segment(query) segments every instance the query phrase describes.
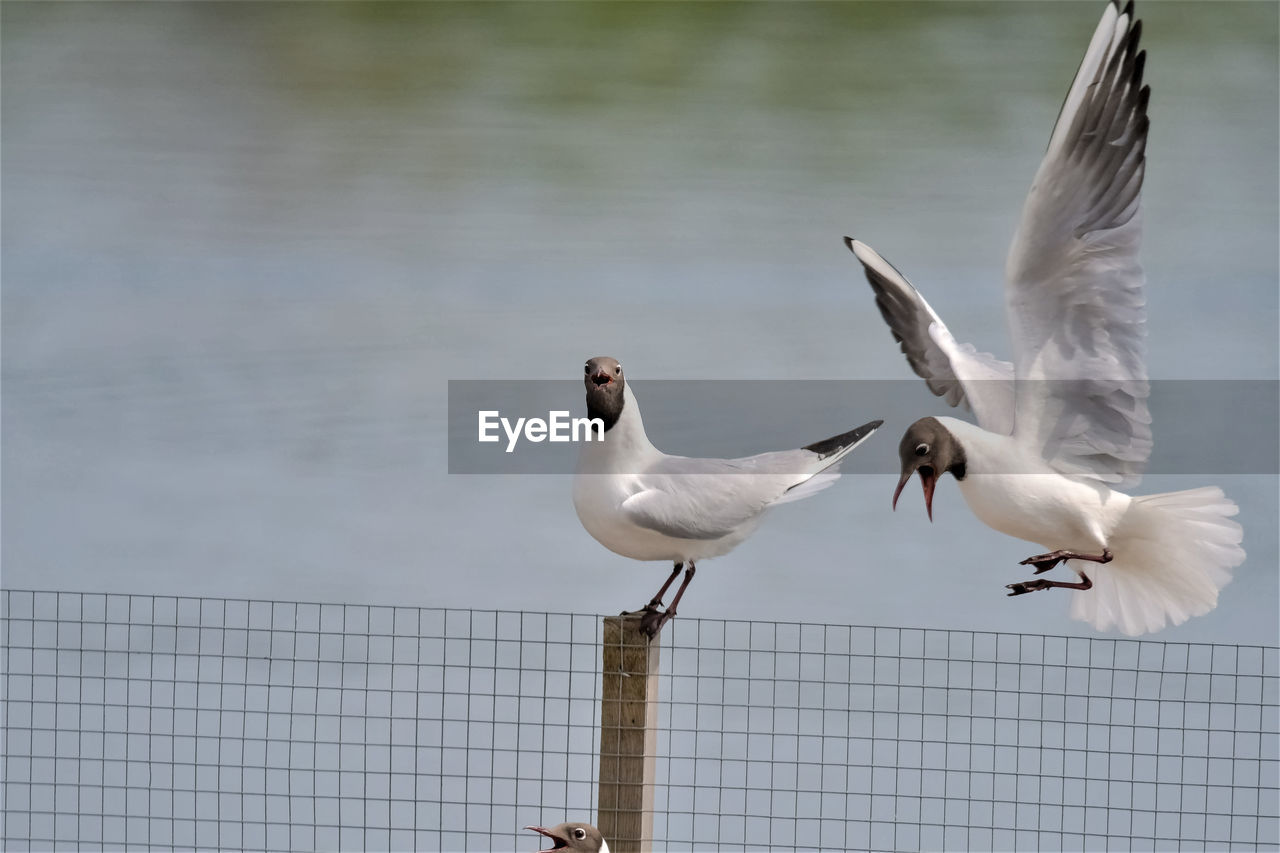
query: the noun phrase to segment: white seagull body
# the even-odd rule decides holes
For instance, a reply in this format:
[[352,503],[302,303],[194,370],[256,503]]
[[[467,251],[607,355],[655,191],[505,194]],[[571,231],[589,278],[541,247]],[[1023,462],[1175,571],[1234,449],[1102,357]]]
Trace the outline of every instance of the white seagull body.
[[[880,420],[800,449],[760,454],[736,459],[693,458],[664,454],[648,440],[636,399],[615,359],[600,357],[587,362],[588,413],[606,421],[604,441],[583,442],[573,489],[573,502],[580,521],[593,538],[615,553],[641,561],[668,560],[675,564],[668,586],[683,564],[689,564],[686,585],[697,561],[726,554],[753,533],[768,507],[808,497],[836,482],[839,463],[881,425]],[[663,587],[649,607],[655,609],[667,587]],[[674,613],[680,592],[668,612]]]
[[1028,559],[1042,573],[1061,559],[1081,577],[1079,584],[1037,580],[1010,585],[1014,595],[1055,586],[1074,588],[1071,615],[1101,630],[1115,628],[1131,636],[1151,632],[1212,610],[1232,568],[1244,561],[1236,506],[1215,487],[1134,498],[1111,487],[1136,481],[1151,452],[1144,345],[1143,273],[1137,256],[1141,235],[1140,197],[1145,161],[1148,89],[1141,84],[1145,53],[1137,51],[1141,28],[1130,3],[1123,9],[1113,0],[1104,13],[1068,93],[1027,200],[1006,266],[1006,306],[1014,358],[1011,364],[958,341],[908,280],[866,244],[848,240],[876,294],[877,304],[916,373],[952,405],[968,405],[980,426],[951,418],[925,418],[910,427],[900,446],[903,472],[898,491],[915,470],[920,473],[930,510],[936,478],[950,470],[973,514],[993,529],[1055,551]]
[[624,388],[626,402],[621,416],[602,442],[583,443],[573,493],[575,509],[585,529],[606,548],[635,560],[689,562],[725,555],[755,531],[767,507],[807,497],[831,485],[840,475],[834,468],[880,424],[869,425],[837,450],[824,454],[805,449],[766,453],[737,459],[709,459],[666,455],[648,440],[634,394],[629,385]]

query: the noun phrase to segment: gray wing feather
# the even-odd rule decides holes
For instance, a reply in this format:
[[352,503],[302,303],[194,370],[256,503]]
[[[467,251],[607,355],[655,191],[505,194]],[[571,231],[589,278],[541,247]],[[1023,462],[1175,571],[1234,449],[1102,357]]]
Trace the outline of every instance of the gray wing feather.
[[1068,94],[1024,208],[1007,264],[1007,306],[1019,380],[1016,403],[1017,436],[1035,444],[1043,457],[1062,473],[1086,476],[1110,482],[1129,482],[1137,477],[1151,452],[1151,436],[1144,345],[1144,275],[1137,256],[1141,235],[1140,197],[1144,174],[1149,89],[1141,83],[1146,54],[1138,49],[1142,25],[1133,18],[1132,2],[1123,9],[1113,0],[1102,17]]
[[1013,429],[1014,395],[1013,389],[1014,369],[1012,364],[980,351],[970,344],[957,342],[940,318],[923,297],[900,272],[866,244],[845,237],[848,246],[862,264],[878,308],[914,372],[924,380],[931,391],[952,406],[962,406],[973,411],[981,426],[994,432],[1009,434]]

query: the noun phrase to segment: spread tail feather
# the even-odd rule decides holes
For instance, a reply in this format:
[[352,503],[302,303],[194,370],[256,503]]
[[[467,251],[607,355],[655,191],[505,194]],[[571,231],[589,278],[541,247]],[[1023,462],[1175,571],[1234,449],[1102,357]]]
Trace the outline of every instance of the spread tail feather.
[[1217,604],[1219,590],[1231,580],[1231,570],[1245,560],[1241,526],[1231,519],[1239,509],[1217,486],[1136,497],[1112,538],[1113,561],[1104,565],[1091,565],[1072,560],[1072,567],[1093,579],[1093,589],[1074,592],[1070,615],[1103,631],[1114,628],[1132,637],[1185,622],[1188,618],[1210,612]]

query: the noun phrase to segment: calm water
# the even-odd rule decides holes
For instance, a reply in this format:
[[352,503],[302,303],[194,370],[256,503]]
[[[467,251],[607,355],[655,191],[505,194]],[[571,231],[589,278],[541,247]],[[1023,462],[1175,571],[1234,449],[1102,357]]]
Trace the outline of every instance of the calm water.
[[[445,440],[447,379],[576,377],[584,356],[620,356],[639,390],[646,378],[905,378],[908,374],[840,237],[852,233],[882,250],[919,284],[959,336],[1002,351],[1000,272],[1007,243],[1056,111],[1103,4],[825,3],[820,5],[388,4],[3,4],[3,566],[5,586],[610,612],[645,601],[666,571],[607,554],[578,527],[563,476],[448,476]],[[1155,378],[1278,378],[1277,5],[1260,3],[1147,3],[1143,11],[1152,97],[1144,257],[1150,282],[1150,367]],[[949,482],[941,487],[931,528],[915,495],[891,516],[892,475],[861,475],[810,502],[780,508],[752,541],[702,571],[685,604],[695,615],[1080,633],[1063,598],[1005,599],[1027,547],[980,527]],[[1219,482],[1241,503],[1250,557],[1215,612],[1161,638],[1275,643],[1277,623],[1276,477],[1148,478],[1146,492]],[[692,411],[652,437],[668,447],[715,426],[715,412]],[[903,424],[891,424],[864,451],[890,454]],[[920,414],[942,410],[922,394]]]

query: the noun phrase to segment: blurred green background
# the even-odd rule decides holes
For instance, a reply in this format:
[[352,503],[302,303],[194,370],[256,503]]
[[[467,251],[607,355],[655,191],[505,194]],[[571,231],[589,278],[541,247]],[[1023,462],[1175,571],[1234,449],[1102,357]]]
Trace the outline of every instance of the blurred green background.
[[[620,356],[638,389],[646,378],[903,378],[909,374],[840,238],[849,233],[877,247],[917,283],[960,338],[1003,354],[1001,268],[1018,212],[1067,86],[1102,9],[1102,2],[50,4],[1,5],[3,285],[3,556],[5,585],[611,612],[646,599],[664,571],[607,554],[577,526],[563,477],[449,477],[445,472],[446,379],[576,377],[584,356]],[[1145,202],[1152,377],[1277,379],[1279,17],[1275,3],[1143,2],[1152,121]],[[1061,600],[1008,603],[999,588],[1027,548],[981,527],[944,484],[932,529],[915,509],[888,514],[892,478],[866,475],[802,506],[782,508],[750,543],[710,568],[687,604],[691,614],[1080,633]],[[1216,613],[1176,630],[1185,639],[1275,642],[1277,478],[1218,478],[1242,506],[1250,557]],[[661,447],[715,427],[714,413],[695,412],[652,436]],[[1151,478],[1143,491],[1206,484],[1206,478]],[[893,595],[902,584],[931,587],[927,597]],[[901,425],[867,452],[889,453]],[[857,600],[831,594],[862,578]],[[943,412],[921,387],[921,414]]]

